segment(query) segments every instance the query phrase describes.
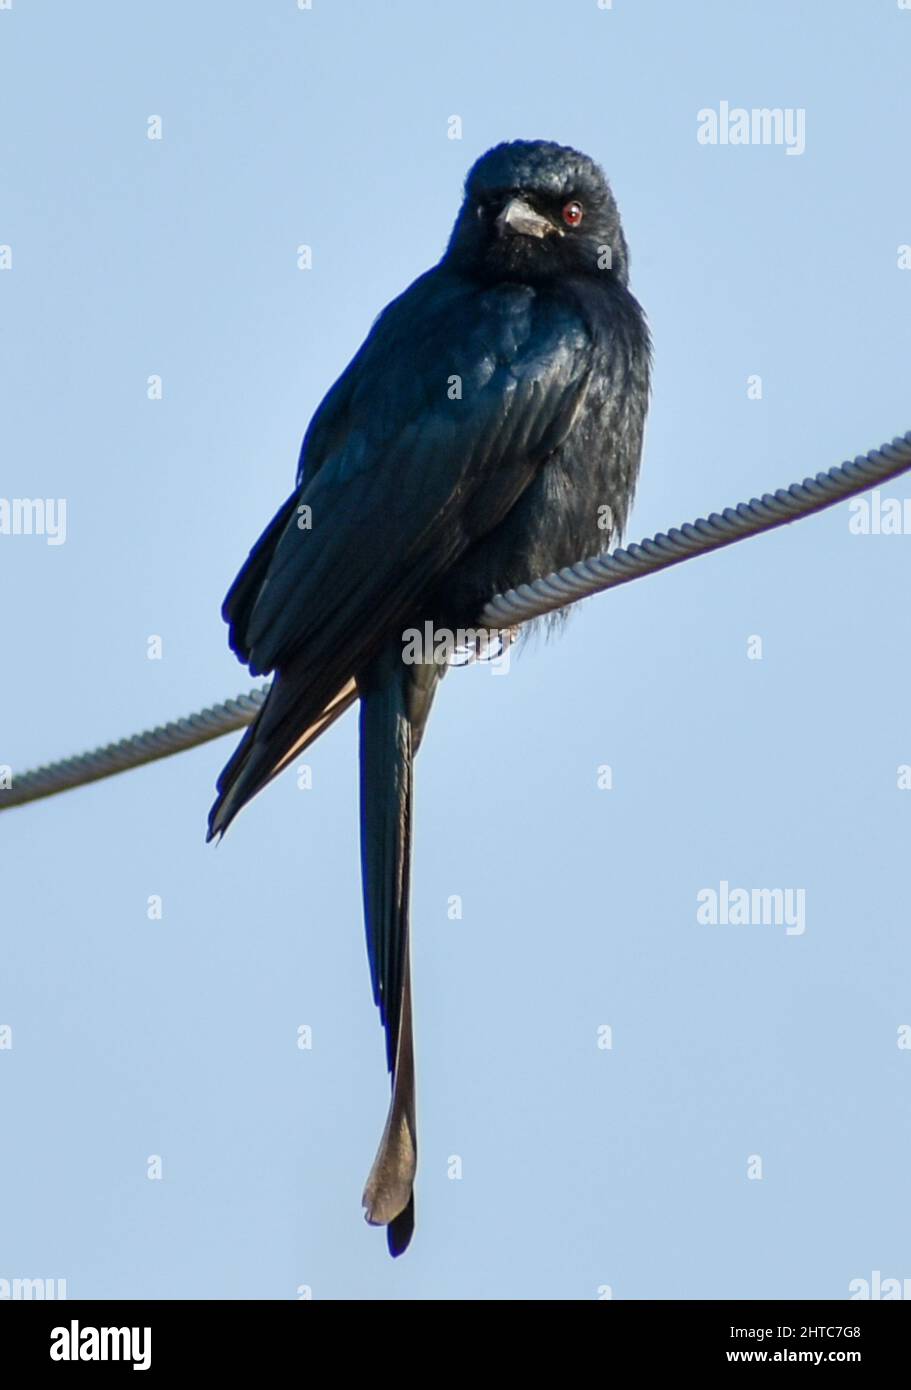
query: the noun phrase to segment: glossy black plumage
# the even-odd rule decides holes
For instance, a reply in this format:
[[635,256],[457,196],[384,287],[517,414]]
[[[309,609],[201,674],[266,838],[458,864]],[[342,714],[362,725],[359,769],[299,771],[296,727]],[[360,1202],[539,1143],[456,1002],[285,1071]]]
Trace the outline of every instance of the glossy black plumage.
[[[358,353],[318,409],[304,439],[295,490],[257,543],[224,603],[232,648],[254,673],[276,673],[269,698],[219,779],[209,836],[222,832],[245,803],[360,696],[362,859],[368,946],[374,990],[384,1023],[393,1088],[390,1118],[365,1195],[369,1219],[389,1226],[392,1253],[403,1250],[411,1235],[416,1144],[408,936],[412,763],[444,667],[402,663],[403,632],[429,621],[439,629],[475,628],[487,598],[605,548],[625,524],[639,466],[648,393],[649,341],[642,311],[628,290],[627,250],[614,200],[601,172],[586,155],[546,142],[514,142],[489,151],[469,173],[464,201],[443,259],[383,311]],[[584,209],[579,226],[568,225],[569,201]]]

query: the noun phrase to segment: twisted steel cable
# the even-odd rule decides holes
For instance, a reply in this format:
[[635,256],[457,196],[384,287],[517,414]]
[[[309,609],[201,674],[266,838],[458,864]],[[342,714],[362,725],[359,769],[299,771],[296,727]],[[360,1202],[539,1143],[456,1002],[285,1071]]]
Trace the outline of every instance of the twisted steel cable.
[[492,629],[520,623],[588,597],[823,510],[847,498],[911,469],[911,431],[880,448],[787,488],[687,524],[625,548],[620,547],[606,555],[596,556],[492,599],[486,607],[481,621]]
[[[481,624],[491,629],[508,628],[607,590],[813,514],[911,470],[911,431],[876,450],[775,492],[630,545],[586,560],[493,598],[484,609]],[[178,720],[84,754],[13,776],[9,787],[0,786],[0,811],[17,806],[175,754],[249,725],[267,697],[267,685]]]
[[268,686],[264,686],[188,716],[83,754],[43,766],[12,778],[12,785],[7,789],[0,787],[0,811],[98,780],[164,758],[240,729],[250,724],[267,697]]

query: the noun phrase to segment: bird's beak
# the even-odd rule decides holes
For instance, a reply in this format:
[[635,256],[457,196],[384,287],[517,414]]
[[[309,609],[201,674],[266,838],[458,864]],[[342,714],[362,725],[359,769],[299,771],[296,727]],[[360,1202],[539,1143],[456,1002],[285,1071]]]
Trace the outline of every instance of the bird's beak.
[[520,234],[542,238],[559,230],[553,223],[538,213],[521,198],[515,197],[508,202],[497,217],[496,224],[499,235]]

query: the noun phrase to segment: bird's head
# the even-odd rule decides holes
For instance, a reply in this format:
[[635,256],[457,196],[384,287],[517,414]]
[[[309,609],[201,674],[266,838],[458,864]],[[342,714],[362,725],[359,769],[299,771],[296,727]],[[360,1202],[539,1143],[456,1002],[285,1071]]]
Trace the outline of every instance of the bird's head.
[[615,200],[601,168],[587,156],[571,148],[544,141],[516,141],[498,145],[480,157],[466,177],[464,200],[445,257],[463,273],[475,275],[484,281],[515,280],[534,283],[570,274],[608,275],[625,285],[628,277],[626,245]]

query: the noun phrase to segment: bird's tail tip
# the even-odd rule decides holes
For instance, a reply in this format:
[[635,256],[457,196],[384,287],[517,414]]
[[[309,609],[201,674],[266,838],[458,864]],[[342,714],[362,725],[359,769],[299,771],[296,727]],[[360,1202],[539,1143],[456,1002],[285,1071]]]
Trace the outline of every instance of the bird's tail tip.
[[413,1236],[415,1224],[414,1207],[414,1196],[413,1191],[407,1206],[394,1220],[387,1225],[387,1243],[390,1255],[395,1258],[401,1255],[408,1247]]
[[406,1250],[410,1244],[415,1229],[415,1204],[413,1190],[410,1190],[405,1206],[393,1215],[381,1204],[372,1204],[365,1193],[364,1201],[365,1211],[365,1219],[369,1225],[386,1227],[388,1248],[391,1256],[395,1259]]

